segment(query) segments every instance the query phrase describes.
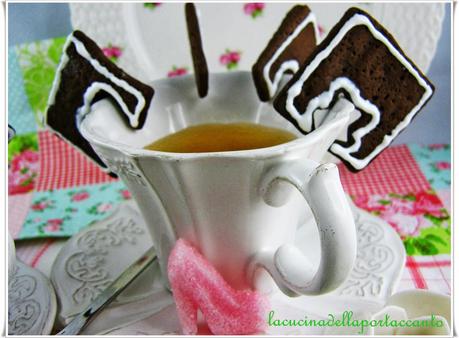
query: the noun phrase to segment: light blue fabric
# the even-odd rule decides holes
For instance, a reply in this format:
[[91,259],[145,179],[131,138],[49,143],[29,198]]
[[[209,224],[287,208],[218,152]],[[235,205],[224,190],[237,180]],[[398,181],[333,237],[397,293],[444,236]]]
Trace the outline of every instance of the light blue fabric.
[[451,156],[450,145],[434,144],[426,146],[422,146],[417,144],[409,144],[409,148],[415,158],[423,173],[425,175],[433,189],[438,190],[450,188],[451,182]]
[[8,122],[15,130],[17,134],[25,134],[30,132],[34,132],[37,130],[34,115],[26,94],[22,75],[15,50],[11,48],[8,53]]
[[129,193],[122,182],[118,182],[76,187],[46,192],[35,192],[33,198],[30,210],[27,216],[22,229],[18,236],[18,239],[53,237],[66,237],[71,236],[95,221],[103,219],[112,213],[115,207],[121,202],[131,198]]
[[14,3],[14,1],[8,1],[8,45],[13,46],[25,43],[57,37],[63,36],[67,36],[72,30],[70,19],[70,9],[68,3]]

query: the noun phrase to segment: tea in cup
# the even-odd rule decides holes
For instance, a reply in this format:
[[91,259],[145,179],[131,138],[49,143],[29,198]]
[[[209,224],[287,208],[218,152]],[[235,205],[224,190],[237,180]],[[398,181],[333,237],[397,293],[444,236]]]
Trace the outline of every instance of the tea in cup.
[[246,150],[269,147],[285,143],[297,138],[293,133],[279,128],[269,127],[253,123],[241,122],[239,123],[222,123],[204,124],[188,127],[177,132],[166,136],[144,147],[144,149],[167,152],[183,153],[220,152]]

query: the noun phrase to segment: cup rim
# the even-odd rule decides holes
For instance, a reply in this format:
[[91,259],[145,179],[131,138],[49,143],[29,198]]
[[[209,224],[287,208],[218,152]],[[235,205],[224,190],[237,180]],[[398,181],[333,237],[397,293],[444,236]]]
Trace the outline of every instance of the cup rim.
[[[319,142],[323,129],[319,128],[314,130],[307,134],[303,134],[288,142],[273,146],[268,147],[245,150],[210,152],[186,153],[182,153],[168,152],[146,149],[110,140],[93,131],[93,129],[89,126],[87,116],[93,112],[101,102],[107,102],[109,99],[104,99],[92,105],[91,110],[86,116],[80,116],[77,120],[78,129],[82,135],[89,143],[119,151],[129,156],[136,157],[155,157],[163,159],[176,160],[211,158],[267,158],[281,155],[291,151],[300,149],[311,143]],[[184,76],[172,78],[164,78],[156,80],[150,82],[154,87],[158,87],[158,83],[182,81],[187,80],[194,75],[190,74]],[[217,72],[209,73],[210,77],[220,77],[250,75],[250,71],[236,71],[231,73],[223,72]],[[259,104],[264,104],[261,100]],[[248,121],[239,121],[243,123]]]

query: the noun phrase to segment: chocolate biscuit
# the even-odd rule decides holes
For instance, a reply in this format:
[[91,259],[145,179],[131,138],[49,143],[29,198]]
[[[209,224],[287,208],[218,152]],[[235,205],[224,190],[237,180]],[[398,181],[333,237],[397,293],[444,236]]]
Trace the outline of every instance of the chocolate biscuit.
[[268,101],[274,96],[277,91],[283,75],[287,73],[294,74],[300,67],[316,47],[318,40],[318,30],[314,14],[310,10],[308,6],[304,5],[296,5],[289,11],[252,68],[252,75],[257,92],[261,101]]
[[102,167],[106,169],[106,166],[79,132],[77,124],[77,118],[89,113],[91,104],[103,98],[111,98],[120,109],[121,116],[132,129],[140,129],[144,124],[154,91],[150,86],[146,85],[127,74],[106,57],[96,43],[80,31],[74,31],[67,39],[50,95],[46,117],[46,124],[60,136],[82,151]]
[[328,150],[341,159],[351,171],[358,171],[365,167],[392,142],[395,137],[405,128],[432,96],[434,89],[431,83],[401,49],[393,37],[370,15],[356,8],[351,8],[333,28],[324,40],[309,57],[302,67],[284,87],[274,101],[274,107],[283,116],[294,124],[305,135],[316,128],[314,124],[314,113],[321,109],[329,109],[339,96],[345,96],[353,103],[360,116],[347,127],[347,140],[337,140]]
[[185,3],[185,11],[186,21],[191,53],[193,62],[194,74],[197,88],[199,96],[202,98],[206,96],[208,92],[209,73],[206,60],[203,49],[200,30],[199,23],[195,6],[193,3]]

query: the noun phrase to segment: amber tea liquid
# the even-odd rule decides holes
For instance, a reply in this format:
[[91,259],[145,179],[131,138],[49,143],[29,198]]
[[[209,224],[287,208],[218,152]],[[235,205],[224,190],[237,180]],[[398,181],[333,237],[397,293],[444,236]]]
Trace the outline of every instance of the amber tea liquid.
[[297,138],[294,134],[282,129],[251,123],[237,123],[221,124],[217,123],[211,124],[203,124],[189,127],[159,139],[144,147],[146,149],[167,152],[184,153],[218,152],[246,150],[269,147],[288,142]]

